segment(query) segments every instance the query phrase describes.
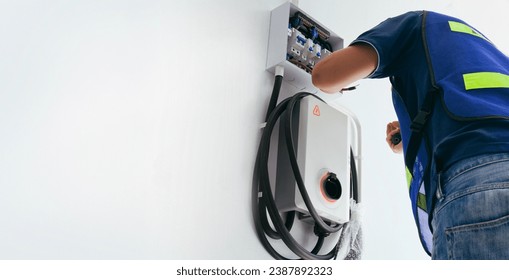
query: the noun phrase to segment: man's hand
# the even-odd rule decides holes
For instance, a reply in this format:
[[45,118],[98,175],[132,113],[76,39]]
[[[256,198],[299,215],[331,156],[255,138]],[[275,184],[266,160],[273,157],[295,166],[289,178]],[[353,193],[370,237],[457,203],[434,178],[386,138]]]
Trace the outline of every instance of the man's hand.
[[402,146],[402,142],[400,142],[396,145],[392,143],[391,138],[394,134],[399,133],[400,133],[400,126],[398,121],[393,121],[387,125],[386,134],[386,141],[394,153],[402,153],[403,148]]

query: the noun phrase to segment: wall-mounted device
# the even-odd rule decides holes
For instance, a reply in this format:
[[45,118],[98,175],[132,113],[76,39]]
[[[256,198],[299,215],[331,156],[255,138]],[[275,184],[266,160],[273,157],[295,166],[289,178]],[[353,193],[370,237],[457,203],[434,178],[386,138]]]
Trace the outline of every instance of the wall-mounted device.
[[268,71],[275,73],[275,68],[277,65],[285,67],[285,80],[300,89],[307,88],[313,88],[309,76],[315,64],[329,55],[335,50],[343,49],[343,39],[338,36],[292,3],[288,2],[271,11],[270,23],[268,51],[266,66]]
[[[350,191],[350,149],[352,136],[350,126],[351,121],[348,115],[311,96],[302,99],[299,106],[295,109],[292,115],[293,121],[293,140],[300,172],[308,194],[319,216],[333,223],[342,224],[349,221]],[[287,141],[283,141],[286,137],[284,127],[280,128],[275,196],[277,208],[283,212],[296,211],[302,215],[309,216],[309,211],[299,191],[293,172],[288,153]]]
[[[271,16],[267,62],[267,70],[275,74],[274,86],[266,117],[256,161],[253,183],[253,213],[258,237],[268,252],[276,259],[289,259],[275,250],[267,238],[281,239],[294,254],[303,259],[331,259],[337,257],[339,250],[343,252],[342,258],[346,258],[353,250],[350,244],[359,244],[355,239],[359,230],[352,230],[352,201],[358,202],[360,189],[357,170],[360,153],[360,127],[356,118],[348,110],[328,105],[317,95],[306,92],[300,92],[277,103],[283,80],[300,89],[308,88],[312,91],[316,91],[311,82],[311,73],[315,65],[334,51],[343,48],[343,40],[295,5],[288,1],[272,11]],[[295,240],[290,232],[296,218],[308,226],[310,235],[317,235],[316,245],[311,249],[306,249]],[[336,238],[336,243],[329,244],[328,252],[323,253],[324,241],[330,234]],[[275,172],[269,172],[269,153],[277,160]],[[279,127],[279,133],[273,133],[277,123]]]

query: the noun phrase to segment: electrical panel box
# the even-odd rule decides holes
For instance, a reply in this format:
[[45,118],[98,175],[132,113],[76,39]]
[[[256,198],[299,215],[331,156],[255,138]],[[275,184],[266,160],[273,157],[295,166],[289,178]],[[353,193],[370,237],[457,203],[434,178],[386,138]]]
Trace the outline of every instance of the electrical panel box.
[[271,11],[267,61],[266,66],[267,70],[273,73],[275,72],[275,67],[279,65],[284,67],[285,71],[284,80],[295,86],[299,89],[310,88],[314,88],[311,82],[310,74],[315,64],[335,51],[343,48],[343,39],[338,36],[293,4],[289,2],[287,2]]
[[[348,114],[340,111],[315,98],[309,96],[302,99],[292,115],[294,139],[298,165],[309,196],[313,205],[321,217],[336,223],[344,223],[349,221],[350,215],[350,159],[350,151],[352,135],[351,120]],[[291,166],[283,133],[283,125],[280,130],[277,164],[275,199],[279,210],[283,212],[294,210],[303,214],[309,214],[308,210],[298,189]]]

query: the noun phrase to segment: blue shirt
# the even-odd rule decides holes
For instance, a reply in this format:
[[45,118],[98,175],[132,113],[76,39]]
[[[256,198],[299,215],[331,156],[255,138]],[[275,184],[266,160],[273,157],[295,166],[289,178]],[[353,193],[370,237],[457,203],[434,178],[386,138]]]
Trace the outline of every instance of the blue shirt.
[[[378,54],[378,66],[368,78],[382,78],[389,77],[393,88],[393,101],[400,100],[405,104],[405,108],[396,108],[397,113],[401,126],[408,126],[417,113],[426,94],[433,90],[430,69],[427,62],[422,35],[422,25],[423,11],[415,11],[388,19],[370,30],[360,35],[352,44],[366,43],[372,46]],[[435,184],[430,184],[432,173],[445,170],[457,161],[482,154],[505,152],[509,151],[509,121],[501,119],[472,120],[468,121],[462,120],[452,115],[446,110],[442,96],[435,98],[432,114],[424,131],[424,139],[428,147],[431,158],[433,169],[425,175],[424,181],[427,186],[427,209],[432,209],[434,195],[436,191]],[[402,135],[404,148],[408,145],[409,135]],[[454,56],[454,50],[442,50]]]

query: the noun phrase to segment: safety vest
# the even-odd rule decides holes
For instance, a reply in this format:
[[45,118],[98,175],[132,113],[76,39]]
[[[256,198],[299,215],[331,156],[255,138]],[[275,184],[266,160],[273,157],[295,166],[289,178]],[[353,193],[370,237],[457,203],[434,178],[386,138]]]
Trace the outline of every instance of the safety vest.
[[[421,102],[417,115],[411,117],[402,113],[407,111],[402,101],[396,98],[394,102],[400,123],[402,135],[408,139],[404,144],[405,163],[407,170],[407,177],[413,214],[418,228],[421,242],[426,252],[431,255],[432,249],[432,233],[429,227],[426,197],[435,194],[426,194],[426,188],[424,184],[424,177],[431,162],[431,154],[422,138],[422,134],[434,104],[442,104],[444,108],[453,119],[461,121],[467,121],[491,118],[498,118],[509,119],[509,58],[495,47],[483,34],[459,19],[432,12],[424,12],[422,19],[422,36],[429,70],[434,91],[428,92]],[[440,97],[443,102],[434,102]]]

